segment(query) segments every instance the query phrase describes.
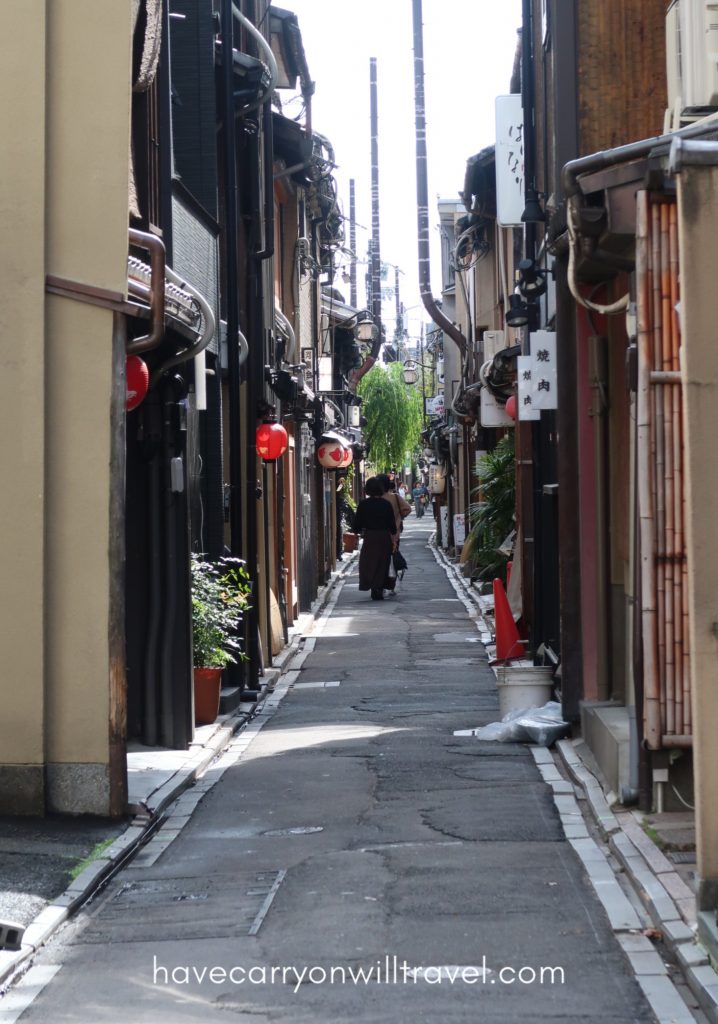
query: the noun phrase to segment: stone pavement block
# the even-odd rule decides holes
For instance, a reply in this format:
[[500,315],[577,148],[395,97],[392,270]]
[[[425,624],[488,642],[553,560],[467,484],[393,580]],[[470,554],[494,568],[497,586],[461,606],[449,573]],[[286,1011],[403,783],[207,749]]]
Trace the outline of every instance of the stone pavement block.
[[718,976],[711,966],[700,966],[691,968],[687,972],[687,979],[691,989],[698,1000],[702,1008],[712,1022],[718,1022]]
[[578,824],[573,823],[569,824],[564,824],[563,827],[564,832],[567,839],[586,839],[590,838],[588,830],[584,824]]
[[574,791],[572,784],[564,779],[557,781],[553,781],[549,783],[555,795],[571,795]]
[[548,748],[533,745],[529,748],[534,759],[537,764],[554,765],[554,761],[552,753]]
[[[709,959],[706,950],[701,946],[694,942],[677,944],[676,951],[676,955],[679,962],[684,969],[709,965]],[[715,980],[718,982],[718,975]]]
[[639,975],[637,979],[649,1002],[658,1020],[658,1024],[695,1024],[695,1019],[690,1011],[667,976],[653,975]]
[[102,877],[111,868],[111,862],[104,857],[102,857],[88,865],[72,882],[68,888],[67,892],[71,894],[78,893],[83,893],[90,888],[95,886]]
[[685,900],[681,899],[676,901],[676,906],[681,916],[688,926],[694,928],[697,926],[697,914],[695,898]]
[[633,972],[637,975],[667,975],[667,970],[666,966],[658,954],[654,951],[650,952],[628,953],[628,959],[631,965]]
[[624,831],[646,861],[654,873],[673,872],[674,866],[664,855],[650,838],[635,821],[630,819],[624,823],[621,823]]
[[581,766],[581,762],[579,757],[575,750],[571,741],[567,739],[563,739],[558,741],[556,745],[562,757],[567,765]]
[[579,855],[584,863],[591,861],[606,862],[605,856],[594,840],[590,838],[573,839],[569,840],[570,844]]
[[660,881],[672,899],[677,901],[682,900],[695,900],[694,894],[682,878],[674,871],[671,872],[661,873],[658,877]]
[[617,936],[620,945],[626,952],[639,953],[644,953],[655,952],[655,948],[649,938],[642,934],[634,934],[626,933]]
[[578,804],[574,797],[570,796],[564,796],[560,795],[555,798],[555,805],[560,814],[581,814],[580,809]]
[[642,926],[636,913],[618,883],[614,881],[598,881],[594,882],[594,888],[607,914],[613,931],[626,931],[639,930]]
[[695,937],[694,930],[689,927],[683,920],[675,920],[661,923],[661,929],[669,942],[677,944],[681,943],[692,942]]

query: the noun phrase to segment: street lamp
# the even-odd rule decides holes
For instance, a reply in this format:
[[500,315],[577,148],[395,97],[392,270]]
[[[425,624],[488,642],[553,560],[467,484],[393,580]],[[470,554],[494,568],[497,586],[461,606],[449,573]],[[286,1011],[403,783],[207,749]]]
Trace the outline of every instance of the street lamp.
[[375,341],[378,336],[378,329],[369,312],[365,310],[356,315],[356,322],[354,326],[354,336],[356,341],[360,343],[371,344]]
[[419,379],[419,368],[433,371],[434,367],[414,360],[407,360],[403,365],[402,371],[404,382],[408,385],[412,385],[417,383]]

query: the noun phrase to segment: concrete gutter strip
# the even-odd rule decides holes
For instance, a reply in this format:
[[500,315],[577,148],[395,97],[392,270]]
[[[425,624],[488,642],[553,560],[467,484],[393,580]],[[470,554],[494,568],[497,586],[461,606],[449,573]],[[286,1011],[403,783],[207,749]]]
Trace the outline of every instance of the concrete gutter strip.
[[[644,907],[682,971],[687,984],[707,1017],[714,1024],[718,1024],[718,975],[711,965],[706,950],[696,939],[696,915],[694,894],[677,873],[674,866],[645,833],[632,813],[626,812],[614,814],[608,807],[599,782],[582,762],[570,740],[563,740],[556,744],[558,753],[567,771],[584,792],[594,820],[626,874]],[[675,1004],[667,986],[677,995],[670,980],[661,972],[654,974],[652,967],[646,976],[635,970],[639,983],[654,1009],[653,998],[660,1000],[663,1007],[659,1020],[673,1020],[671,1008],[685,1015],[674,1018],[679,1021],[695,1019],[687,1011],[681,999]],[[532,749],[539,765],[545,765],[543,748]],[[657,967],[654,960],[645,963]]]
[[[709,1020],[718,1024],[718,976],[710,966],[704,949],[695,942],[695,903],[693,895],[671,865],[630,816],[613,814],[600,783],[583,761],[571,741],[563,739],[555,745],[570,781],[557,769],[553,753],[545,747],[530,746],[533,758],[544,781],[551,787],[565,836],[582,862],[594,891],[604,908],[617,939],[656,1017],[660,1024],[695,1024],[695,1018],[667,973],[666,966],[648,938],[642,934],[643,924],[621,885],[605,853],[589,834],[581,809],[575,799],[574,786],[581,788],[600,833],[625,870],[645,908],[663,934],[664,939],[684,973],[687,983]],[[429,542],[435,558],[445,570],[463,604],[478,608],[478,615],[474,615],[485,646],[491,644],[492,632],[479,597],[436,544],[433,536]],[[649,845],[660,858],[649,856]],[[656,875],[651,867],[660,869]]]
[[[155,838],[159,841],[151,856],[155,860],[179,832],[179,819],[189,820],[189,815],[217,779],[205,782],[199,781],[206,771],[229,746],[240,729],[249,733],[248,724],[260,728],[264,723],[260,717],[264,709],[273,710],[296,678],[300,666],[317,641],[304,637],[326,613],[336,586],[344,580],[358,556],[355,552],[320,591],[310,610],[299,622],[300,628],[293,629],[289,645],[274,659],[274,667],[265,671],[262,695],[252,707],[246,703],[219,724],[204,743],[191,745],[186,761],[169,780],[150,793],[128,827],[99,858],[87,866],[63,893],[46,906],[25,929],[21,949],[17,951],[0,950],[0,985],[4,985],[70,917],[77,909],[91,898],[108,878],[128,860],[134,857],[156,829],[164,811],[177,801],[176,812],[167,823],[168,828],[160,827]],[[282,675],[282,692],[276,697],[271,693]],[[290,664],[292,671],[283,671]]]

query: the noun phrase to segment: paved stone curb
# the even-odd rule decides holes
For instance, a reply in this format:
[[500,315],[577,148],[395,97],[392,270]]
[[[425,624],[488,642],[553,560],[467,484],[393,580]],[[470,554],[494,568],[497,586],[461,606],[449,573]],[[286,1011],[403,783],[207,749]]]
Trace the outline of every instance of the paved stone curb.
[[[566,838],[581,860],[590,882],[606,913],[614,933],[659,1024],[695,1024],[695,1018],[668,975],[666,966],[648,938],[641,933],[643,926],[634,907],[619,884],[615,873],[604,852],[590,836],[581,810],[575,798],[574,784],[566,780],[557,768],[552,752],[544,747],[531,746],[530,750],[542,778],[551,788]],[[590,773],[569,741],[558,741],[559,752],[573,782],[582,789],[603,837],[608,841],[621,836],[621,823],[610,809],[598,780]],[[484,618],[478,595],[474,594],[456,568],[437,547],[433,535],[428,543],[438,564],[442,565],[459,598],[476,622],[486,646],[492,639],[490,626]],[[693,932],[675,911],[675,917],[662,928],[669,943],[671,934],[677,943],[676,949],[690,949]],[[706,1009],[705,999],[697,994],[689,976],[706,969],[698,953],[696,961],[685,974],[689,985],[712,1021],[718,1022]],[[670,901],[667,891],[659,886],[666,899]],[[718,985],[714,995],[718,1003]]]
[[[81,872],[64,892],[44,908],[25,930],[21,949],[17,951],[0,951],[0,985],[4,985],[70,917],[78,908],[93,896],[104,882],[127,860],[134,859],[137,865],[154,863],[189,819],[192,811],[229,765],[237,760],[271,715],[296,678],[300,667],[316,643],[316,639],[306,639],[300,652],[301,642],[307,633],[316,631],[328,618],[338,596],[338,590],[358,557],[354,554],[322,589],[302,622],[302,631],[295,630],[290,642],[275,660],[272,668],[265,671],[262,695],[252,707],[246,704],[219,724],[207,740],[195,749],[191,746],[186,763],[168,781],[153,792],[127,828],[100,857]],[[149,843],[148,836],[156,829],[161,815],[176,800],[174,811]],[[213,780],[197,781],[216,760],[220,769]],[[221,755],[232,747],[232,757],[224,764]],[[234,737],[241,730],[240,737],[233,743]],[[293,671],[284,671],[290,664]],[[144,844],[148,849],[139,852]]]
[[[556,745],[565,767],[585,793],[595,821],[614,854],[624,869],[643,905],[681,969],[688,985],[709,1020],[718,1024],[718,975],[710,965],[707,952],[696,939],[696,916],[694,895],[677,873],[674,866],[644,832],[631,813],[606,813],[607,805],[602,792],[596,800],[596,787],[601,788],[597,780],[582,762],[570,741],[562,740]],[[652,993],[658,993],[663,986],[652,980],[647,988],[638,977],[650,1002]]]
[[487,608],[482,604],[481,595],[477,594],[457,568],[456,564],[450,561],[445,554],[436,544],[436,533],[430,535],[427,545],[430,549],[437,563],[444,569],[458,596],[481,635],[481,639],[486,647],[493,642],[493,630],[491,624],[486,617]]

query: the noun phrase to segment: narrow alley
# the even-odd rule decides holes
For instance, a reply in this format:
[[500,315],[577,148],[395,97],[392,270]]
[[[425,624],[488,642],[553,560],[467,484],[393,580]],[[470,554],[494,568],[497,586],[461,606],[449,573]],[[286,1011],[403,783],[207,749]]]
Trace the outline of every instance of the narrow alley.
[[[526,745],[484,743],[452,732],[497,719],[495,680],[474,626],[428,543],[433,524],[427,519],[408,522],[401,545],[410,566],[398,596],[377,606],[358,590],[356,563],[305,648],[310,650],[300,668],[282,676],[263,711],[197,785],[178,801],[164,829],[37,957],[38,995],[21,1016],[22,1024],[126,1024],[229,1021],[290,1022],[518,1021],[635,1022],[654,1019],[574,851],[565,838],[552,796]],[[355,983],[348,972],[377,972]]]

